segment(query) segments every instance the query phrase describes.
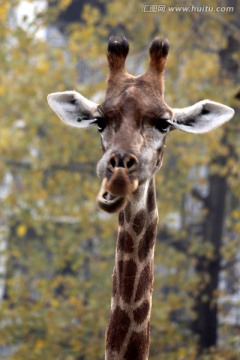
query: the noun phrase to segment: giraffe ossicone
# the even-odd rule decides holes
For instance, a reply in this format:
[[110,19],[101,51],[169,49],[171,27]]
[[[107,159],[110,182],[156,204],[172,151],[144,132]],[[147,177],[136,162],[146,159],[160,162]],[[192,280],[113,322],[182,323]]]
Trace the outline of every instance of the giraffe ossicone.
[[136,77],[129,74],[125,68],[125,62],[129,49],[128,41],[122,37],[112,37],[109,41],[107,54],[109,73],[105,98],[101,104],[96,104],[75,91],[57,92],[48,95],[48,103],[61,120],[69,125],[80,128],[86,128],[94,125],[98,126],[102,144],[103,154],[97,165],[97,173],[102,183],[97,199],[100,208],[110,213],[119,212],[119,227],[117,241],[115,264],[113,274],[113,287],[110,318],[106,335],[106,360],[148,360],[150,337],[149,329],[152,299],[155,238],[158,220],[154,176],[161,167],[165,140],[167,133],[175,129],[195,134],[208,132],[234,117],[234,110],[228,106],[208,100],[204,100],[183,109],[170,108],[164,100],[164,87],[163,74],[169,50],[168,41],[158,38],[153,40],[149,49],[150,60],[148,69],[144,74]]

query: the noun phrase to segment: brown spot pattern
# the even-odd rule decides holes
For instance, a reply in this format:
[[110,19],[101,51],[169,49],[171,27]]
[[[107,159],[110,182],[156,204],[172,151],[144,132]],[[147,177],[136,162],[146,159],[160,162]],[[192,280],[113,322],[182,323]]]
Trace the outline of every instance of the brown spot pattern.
[[156,206],[156,197],[153,183],[152,183],[150,188],[149,191],[147,199],[147,206],[148,212],[150,212],[154,210]]
[[131,204],[129,201],[125,209],[125,216],[127,223],[129,223],[131,219]]
[[148,255],[150,251],[153,247],[155,242],[156,233],[157,219],[153,222],[149,224],[144,234],[143,235],[141,240],[139,244],[138,253],[139,260],[142,261],[147,258]]
[[131,253],[133,251],[134,247],[134,243],[132,238],[130,234],[126,231],[123,230],[119,232],[118,241],[118,249],[124,252],[125,253]]
[[125,311],[121,310],[118,306],[112,314],[111,313],[108,329],[106,338],[107,346],[107,347],[111,349],[111,351],[115,351],[119,352],[120,351],[126,335],[130,325],[130,319]]
[[145,331],[143,331],[139,333],[135,332],[132,333],[127,349],[126,354],[125,352],[124,359],[127,360],[145,360],[148,349],[147,335]]
[[142,296],[149,290],[152,291],[153,277],[153,272],[152,267],[149,263],[142,271],[140,275],[139,282],[136,293],[135,300],[136,301],[137,301],[141,300]]
[[145,210],[141,209],[136,215],[133,221],[133,229],[138,236],[142,231],[145,225],[146,218],[146,214]]
[[134,309],[134,314],[133,312],[135,322],[139,325],[143,323],[143,322],[147,317],[149,312],[150,306],[149,302],[148,301],[144,301],[135,311]]
[[124,213],[122,210],[119,214],[118,221],[119,221],[119,225],[122,226],[124,225]]
[[118,270],[119,280],[122,276],[123,270],[123,260],[119,260],[121,261],[118,261]]
[[136,274],[137,272],[137,267],[136,263],[132,260],[127,260],[129,261],[119,261],[118,265],[119,269],[119,288],[120,294],[125,302],[128,303],[130,302],[133,292]]

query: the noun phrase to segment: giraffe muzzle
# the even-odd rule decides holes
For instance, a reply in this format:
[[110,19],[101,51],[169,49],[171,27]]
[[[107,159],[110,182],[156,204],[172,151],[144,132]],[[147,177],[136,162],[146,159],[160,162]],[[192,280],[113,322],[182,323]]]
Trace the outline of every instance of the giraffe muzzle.
[[126,206],[128,199],[130,194],[136,190],[138,186],[138,180],[136,179],[132,180],[128,175],[124,169],[118,167],[112,174],[109,180],[105,177],[102,182],[101,188],[97,198],[97,201],[100,208],[105,211],[111,213],[119,211]]
[[128,200],[130,194],[135,191],[138,187],[138,172],[139,162],[136,156],[129,152],[113,151],[110,155],[107,164],[106,168],[104,170],[102,178],[103,178],[101,188],[97,198],[98,206],[103,210],[110,213],[116,212],[124,208]]

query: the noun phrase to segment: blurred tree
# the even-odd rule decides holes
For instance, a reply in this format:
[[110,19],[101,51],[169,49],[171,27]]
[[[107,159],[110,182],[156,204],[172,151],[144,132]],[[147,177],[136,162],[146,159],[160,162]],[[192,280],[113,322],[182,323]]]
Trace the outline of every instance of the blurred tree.
[[[155,35],[168,35],[172,47],[166,73],[166,101],[173,107],[185,106],[207,97],[233,106],[239,111],[238,97],[233,98],[239,91],[239,17],[237,1],[212,1],[211,6],[234,7],[234,12],[192,11],[186,12],[171,10],[167,6],[178,6],[175,1],[169,1],[164,13],[155,10],[150,0],[141,5],[136,1],[101,0],[79,5],[79,22],[63,27],[66,40],[59,48],[36,36],[42,26],[55,23],[59,12],[71,5],[71,1],[49,1],[53,6],[41,11],[34,20],[25,19],[25,27],[12,23],[12,14],[19,1],[2,1],[0,12],[0,105],[1,111],[0,166],[2,206],[0,210],[1,226],[9,226],[8,245],[0,254],[7,255],[7,279],[5,292],[0,309],[0,344],[11,354],[11,359],[32,360],[43,358],[65,360],[102,359],[104,355],[104,335],[110,304],[111,276],[114,254],[113,238],[116,227],[111,219],[98,211],[94,201],[99,185],[95,175],[96,159],[100,156],[99,141],[95,129],[79,132],[62,126],[48,108],[45,97],[49,92],[75,88],[92,98],[102,99],[106,72],[105,52],[107,37],[112,34],[124,34],[130,41],[132,47],[127,66],[135,75],[147,67],[146,47]],[[169,136],[163,169],[158,178],[158,191],[161,229],[156,250],[155,293],[152,317],[152,334],[151,359],[182,359],[197,359],[198,343],[203,348],[214,347],[201,355],[202,359],[238,359],[237,329],[230,324],[219,322],[220,314],[224,319],[224,307],[220,305],[218,314],[218,300],[227,293],[226,287],[222,293],[219,283],[220,270],[224,267],[225,278],[233,273],[239,246],[239,127],[238,115],[225,127],[202,137],[174,133]],[[217,337],[217,318],[219,347],[215,348]],[[82,73],[87,67],[89,75],[84,77]],[[205,5],[203,0],[197,6]],[[209,334],[209,322],[212,326]]]
[[[103,226],[99,221],[100,216],[94,201],[99,187],[95,176],[95,160],[100,154],[99,143],[94,129],[87,133],[83,132],[76,136],[71,129],[62,128],[49,109],[45,98],[49,92],[68,88],[77,88],[76,73],[76,62],[68,63],[72,56],[67,42],[64,48],[52,47],[36,35],[41,27],[46,25],[47,19],[53,20],[56,16],[56,8],[45,9],[34,19],[25,19],[23,24],[13,23],[15,6],[19,3],[4,1],[1,5],[1,47],[0,51],[1,65],[1,96],[0,100],[1,114],[1,137],[0,142],[1,164],[0,168],[2,184],[1,193],[1,224],[9,226],[11,230],[8,237],[8,246],[0,256],[7,255],[7,282],[0,309],[1,315],[0,342],[6,352],[12,353],[11,359],[54,359],[101,358],[105,325],[108,314],[105,307],[99,307],[99,297],[107,305],[110,292],[105,292],[111,282],[104,275],[108,266],[106,259],[114,253],[104,255],[102,251],[111,240],[109,219],[102,219]],[[99,241],[100,234],[103,246]],[[62,1],[62,11],[65,5]],[[89,343],[95,344],[89,347]]]

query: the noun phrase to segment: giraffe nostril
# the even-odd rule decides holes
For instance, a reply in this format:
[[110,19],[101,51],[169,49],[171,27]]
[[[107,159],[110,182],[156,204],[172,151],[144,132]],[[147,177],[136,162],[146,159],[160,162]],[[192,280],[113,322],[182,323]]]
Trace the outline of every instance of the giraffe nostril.
[[127,154],[129,155],[125,155],[124,160],[124,167],[129,170],[135,170],[138,163],[138,162],[137,158],[133,155],[131,154]]
[[109,160],[109,166],[110,170],[112,170],[116,168],[124,168],[129,171],[131,171],[135,170],[138,163],[138,162],[137,158],[133,155],[128,153],[123,155],[123,156],[118,153],[114,153]]
[[112,170],[113,170],[118,167],[124,167],[121,155],[119,153],[115,153],[110,157],[109,162],[109,169]]
[[110,160],[110,164],[112,168],[115,168],[116,166],[116,161],[115,157],[112,157]]
[[126,167],[127,168],[129,169],[133,167],[136,163],[135,159],[133,158],[128,159],[130,160],[125,161]]

